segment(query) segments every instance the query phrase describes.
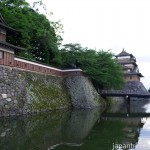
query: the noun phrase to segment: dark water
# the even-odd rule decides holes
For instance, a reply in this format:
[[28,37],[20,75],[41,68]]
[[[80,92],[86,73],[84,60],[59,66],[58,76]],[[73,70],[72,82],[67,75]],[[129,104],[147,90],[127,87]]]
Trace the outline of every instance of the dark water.
[[36,115],[25,117],[16,118],[10,119],[0,119],[0,150],[54,150],[52,149],[59,150],[110,150],[114,149],[118,150],[125,149],[146,150],[150,150],[150,120],[148,112],[150,113],[150,102],[141,100],[137,101],[132,101],[130,106],[130,110],[126,108],[126,105],[122,105],[119,109],[111,108],[113,109],[103,112],[98,109],[88,110],[66,111],[59,111]]

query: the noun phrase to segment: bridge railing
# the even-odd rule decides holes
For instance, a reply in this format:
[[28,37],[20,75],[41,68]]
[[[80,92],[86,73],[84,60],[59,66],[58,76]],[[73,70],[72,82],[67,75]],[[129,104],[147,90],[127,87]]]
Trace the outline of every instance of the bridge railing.
[[141,91],[127,90],[99,90],[99,94],[132,94],[145,95],[150,95],[150,92],[149,94],[146,90],[145,92]]

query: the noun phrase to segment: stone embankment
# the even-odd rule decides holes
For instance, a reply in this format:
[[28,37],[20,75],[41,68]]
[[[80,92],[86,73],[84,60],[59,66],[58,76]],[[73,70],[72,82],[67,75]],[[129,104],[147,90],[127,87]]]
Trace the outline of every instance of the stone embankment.
[[[149,93],[145,87],[144,86],[142,82],[138,81],[127,81],[124,86],[122,90],[135,92],[136,93],[143,94],[147,94]],[[111,106],[110,111],[113,112],[123,111],[126,112],[126,103],[125,98],[121,97],[112,97],[110,100]],[[145,110],[140,107],[144,106],[146,103],[147,105],[148,100],[147,102],[148,99],[142,98],[138,98],[138,101],[137,98],[131,98],[132,102],[131,100],[131,104],[130,108],[133,113],[135,110],[139,111],[143,111]],[[139,104],[139,99],[141,100]]]
[[101,104],[100,102],[100,96],[97,92],[93,86],[91,82],[87,77],[81,76],[70,76],[68,77],[67,77],[65,81],[68,88],[68,91],[71,96],[71,100],[74,107],[75,108],[79,109],[80,108],[84,109],[87,108],[92,108],[97,107],[101,105],[102,101],[102,99],[101,98]]
[[126,83],[123,89],[124,90],[130,90],[135,92],[136,93],[145,94],[149,93],[145,87],[144,86],[142,82],[138,81],[130,81],[126,82]]
[[[145,105],[148,104],[150,99],[148,98],[131,98],[130,106],[130,110],[132,113],[141,112],[145,112]],[[143,94],[149,94],[149,93],[145,87],[142,82],[138,81],[131,81],[127,82],[124,88],[125,90],[128,89],[129,89],[136,92],[136,93]],[[124,106],[123,110],[125,108]]]
[[102,103],[99,96],[91,83],[87,77],[83,76],[70,76],[68,77],[54,76],[42,73],[37,73],[10,67],[0,66],[0,116],[4,116],[17,115],[34,113],[51,110],[60,109],[81,108],[92,108],[100,106]]

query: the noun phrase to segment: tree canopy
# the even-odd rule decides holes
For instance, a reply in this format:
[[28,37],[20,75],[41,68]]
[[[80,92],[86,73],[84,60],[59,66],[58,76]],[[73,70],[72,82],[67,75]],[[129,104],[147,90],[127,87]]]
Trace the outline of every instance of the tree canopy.
[[95,82],[95,86],[101,88],[112,88],[116,89],[121,87],[123,84],[124,83],[123,74],[122,68],[116,61],[113,57],[113,55],[111,52],[102,50],[97,51],[92,49],[84,48],[79,44],[71,44],[73,43],[69,44],[64,45],[64,46],[60,52],[61,53],[62,61],[62,66],[65,68],[80,68],[85,71],[85,72],[93,81],[94,84]]
[[[0,6],[0,10],[6,21],[9,26],[14,28],[20,31],[20,36],[14,37],[16,36],[8,35],[7,41],[13,44],[26,48],[27,50],[23,52],[18,54],[24,57],[36,60],[48,64],[52,64],[64,68],[81,68],[92,80],[95,86],[99,88],[119,88],[124,82],[122,69],[113,58],[113,54],[110,52],[101,50],[97,51],[92,49],[87,48],[83,48],[80,44],[74,44],[70,43],[65,45],[59,51],[58,49],[61,39],[61,37],[56,34],[56,30],[58,30],[60,26],[59,22],[51,22],[47,19],[45,15],[38,13],[37,7],[35,10],[24,0],[1,0]],[[35,2],[34,5],[39,4],[39,2]],[[40,0],[40,5],[42,4]],[[45,10],[45,4],[44,7]]]
[[28,50],[19,54],[25,57],[30,58],[49,64],[51,64],[51,62],[55,56],[56,51],[57,53],[58,47],[58,39],[55,32],[54,28],[51,25],[49,20],[42,14],[40,14],[30,7],[28,3],[24,0],[1,0],[0,6],[1,12],[6,21],[8,25],[20,31],[21,35],[16,38],[13,37],[15,36],[8,36],[7,40],[11,43],[16,45],[21,46],[27,49]]

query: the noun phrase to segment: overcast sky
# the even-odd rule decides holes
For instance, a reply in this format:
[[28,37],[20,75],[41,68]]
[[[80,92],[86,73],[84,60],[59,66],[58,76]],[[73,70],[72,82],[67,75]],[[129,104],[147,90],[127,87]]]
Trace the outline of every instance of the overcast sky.
[[64,34],[62,35],[63,39],[63,44],[68,43],[80,43],[84,47],[108,50],[109,48],[113,53],[117,54],[122,51],[123,47],[128,53],[132,53],[137,59],[137,63],[140,71],[145,77],[141,80],[148,89],[150,86],[150,26],[150,0],[42,0],[46,5],[48,10],[55,14],[49,19],[56,21],[60,19],[64,27]]

